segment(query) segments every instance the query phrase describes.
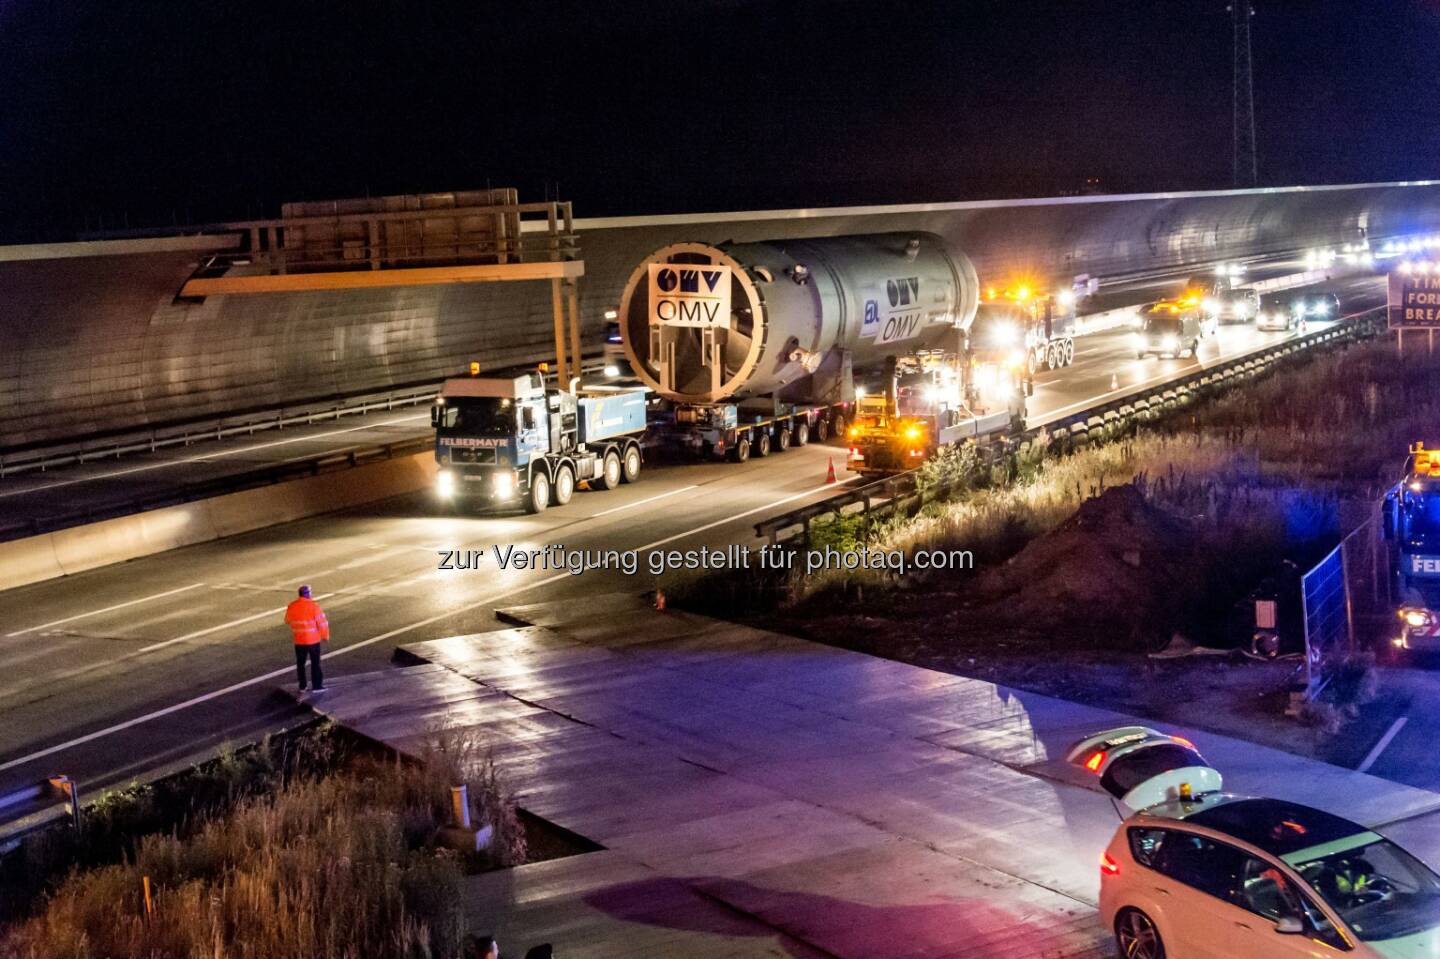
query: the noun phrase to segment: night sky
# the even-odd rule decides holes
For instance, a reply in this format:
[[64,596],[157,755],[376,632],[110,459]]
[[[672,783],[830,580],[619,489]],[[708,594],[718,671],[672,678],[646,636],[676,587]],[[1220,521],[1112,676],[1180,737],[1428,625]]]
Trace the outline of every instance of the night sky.
[[[1231,183],[1231,32],[1225,0],[866,0],[556,0],[429,2],[0,0],[0,234],[9,240],[64,236],[79,230],[270,215],[286,200],[515,185],[526,199],[560,192],[583,215],[925,201],[1076,192],[1087,177],[1099,177],[1107,191],[1225,187]],[[1440,0],[1255,0],[1255,84],[1262,184],[1321,183],[1440,177]]]

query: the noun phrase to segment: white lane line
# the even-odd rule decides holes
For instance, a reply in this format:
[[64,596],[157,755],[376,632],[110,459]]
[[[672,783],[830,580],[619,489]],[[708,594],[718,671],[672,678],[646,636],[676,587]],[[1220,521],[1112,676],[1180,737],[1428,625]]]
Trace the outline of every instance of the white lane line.
[[[0,773],[14,768],[184,710],[246,688],[292,673],[294,666],[286,666],[229,685],[45,748],[0,764]],[[425,627],[440,621],[485,607],[503,599],[573,577],[567,570],[538,581],[495,593],[474,602],[389,631],[329,652],[322,657],[327,660]],[[708,530],[717,526],[831,488],[826,484],[654,542],[638,548],[644,550]]]
[[1357,768],[1357,772],[1364,773],[1369,770],[1407,722],[1408,717],[1402,716],[1395,720],[1387,731],[1371,750]]
[[171,596],[205,585],[197,582],[185,586],[92,611],[71,616],[6,634],[7,638],[16,637],[86,618],[122,609],[154,600]]
[[594,514],[589,518],[595,518],[622,511],[674,495],[698,488],[698,485],[690,485],[628,504],[601,511]]
[[24,495],[68,486],[199,462],[208,462],[222,458],[290,444],[311,441],[344,434],[424,419],[425,415],[412,415],[343,429],[311,434],[226,450],[222,450],[164,462],[142,465],[114,471],[13,490],[0,491],[0,498]]

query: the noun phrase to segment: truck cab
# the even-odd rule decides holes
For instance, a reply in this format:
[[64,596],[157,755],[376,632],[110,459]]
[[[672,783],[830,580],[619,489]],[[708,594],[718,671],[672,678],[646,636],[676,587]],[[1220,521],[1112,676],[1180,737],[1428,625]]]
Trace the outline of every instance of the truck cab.
[[1399,649],[1440,653],[1440,450],[1427,450],[1421,442],[1410,447],[1405,478],[1385,495],[1382,511],[1382,528],[1389,551],[1396,592],[1400,602],[1397,612],[1399,635],[1392,642]]
[[641,389],[582,393],[547,388],[542,372],[482,377],[476,371],[470,376],[446,380],[431,412],[436,434],[436,494],[444,501],[458,505],[479,504],[490,507],[521,506],[534,514],[552,505],[566,505],[580,483],[607,490],[638,478],[642,460],[638,438],[645,430],[645,391]]

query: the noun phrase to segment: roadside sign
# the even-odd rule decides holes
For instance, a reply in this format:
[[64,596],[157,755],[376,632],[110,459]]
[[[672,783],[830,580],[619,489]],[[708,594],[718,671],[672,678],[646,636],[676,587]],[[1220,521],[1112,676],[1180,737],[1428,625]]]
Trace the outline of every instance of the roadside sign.
[[649,325],[728,329],[731,325],[731,269],[726,265],[651,263],[649,267]]
[[1389,274],[1388,325],[1391,330],[1414,329],[1440,330],[1440,272],[1433,273],[1405,272],[1396,271]]

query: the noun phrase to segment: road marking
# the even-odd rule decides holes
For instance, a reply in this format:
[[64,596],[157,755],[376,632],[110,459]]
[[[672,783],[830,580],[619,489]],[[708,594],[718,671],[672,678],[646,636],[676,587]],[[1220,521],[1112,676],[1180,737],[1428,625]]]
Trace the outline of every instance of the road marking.
[[55,482],[50,484],[0,492],[0,498],[24,495],[74,485],[198,462],[207,462],[226,457],[294,443],[323,439],[328,437],[423,419],[425,415],[413,415],[342,429],[273,441],[271,442],[202,454],[164,462],[137,466],[105,473]]
[[205,585],[197,582],[185,586],[92,611],[71,616],[6,634],[7,638],[16,637],[89,617],[103,614],[158,599],[175,595]]
[[1357,768],[1357,772],[1364,773],[1369,770],[1407,722],[1408,717],[1402,716],[1395,720],[1387,731],[1375,745]]
[[621,511],[694,489],[698,488],[698,485],[691,485],[660,494],[625,505],[612,508],[595,513],[589,518],[595,518]]
[[[0,773],[8,770],[152,721],[293,672],[294,666],[287,666],[270,671],[71,739],[19,757],[0,763]],[[324,654],[322,658],[326,660],[420,629],[440,621],[491,605],[500,600],[561,581],[574,579],[568,570],[537,581],[492,594],[476,601],[360,641]],[[797,493],[709,524],[676,534],[637,548],[644,550],[706,531],[714,527],[832,488],[828,484]],[[147,648],[156,648],[199,635],[193,634]],[[261,613],[246,619],[253,619],[269,613]],[[211,632],[224,626],[202,631]],[[322,594],[321,599],[334,594]]]
[[[233,620],[167,640],[154,643],[138,649],[126,655],[127,657],[140,655],[201,637],[268,616],[283,615],[287,607],[279,607]],[[317,601],[333,597],[336,593],[323,593],[312,598]]]

